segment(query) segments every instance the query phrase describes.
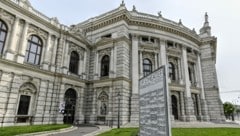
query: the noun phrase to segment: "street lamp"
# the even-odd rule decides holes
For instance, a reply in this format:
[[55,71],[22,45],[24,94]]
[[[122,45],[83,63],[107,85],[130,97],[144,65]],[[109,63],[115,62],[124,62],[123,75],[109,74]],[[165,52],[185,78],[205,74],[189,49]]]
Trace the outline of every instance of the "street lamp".
[[119,130],[120,126],[120,93],[119,91],[117,96],[118,98],[118,120],[117,127]]

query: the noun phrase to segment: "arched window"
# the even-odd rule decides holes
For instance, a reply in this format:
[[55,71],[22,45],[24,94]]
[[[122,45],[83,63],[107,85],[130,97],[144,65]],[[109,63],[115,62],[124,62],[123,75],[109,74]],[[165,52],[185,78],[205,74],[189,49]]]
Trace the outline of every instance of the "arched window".
[[4,47],[6,39],[7,34],[7,30],[8,30],[6,25],[1,19],[0,22],[0,54],[4,53],[3,52]]
[[34,35],[31,35],[28,41],[27,46],[25,58],[25,61],[32,64],[39,65],[41,56],[42,48],[43,44],[41,40],[38,36]]
[[101,75],[102,77],[107,76],[109,76],[109,71],[110,59],[108,55],[106,55],[102,58],[101,63]]
[[65,104],[64,113],[64,117],[63,122],[66,124],[72,124],[74,121],[75,113],[77,98],[77,92],[73,89],[69,88],[71,89],[68,89],[65,93],[64,98]]
[[98,98],[99,103],[98,101],[99,108],[99,114],[102,115],[107,115],[108,107],[108,96],[106,92],[104,91],[100,93],[98,97]]
[[69,69],[70,72],[76,74],[78,74],[79,60],[79,56],[77,52],[73,51],[74,52],[71,52],[70,60]]
[[172,80],[176,80],[175,71],[175,67],[173,63],[171,62],[168,63],[168,68],[169,78]]
[[152,71],[152,64],[150,60],[146,58],[144,59],[143,60],[143,72],[144,76],[145,76],[149,75]]

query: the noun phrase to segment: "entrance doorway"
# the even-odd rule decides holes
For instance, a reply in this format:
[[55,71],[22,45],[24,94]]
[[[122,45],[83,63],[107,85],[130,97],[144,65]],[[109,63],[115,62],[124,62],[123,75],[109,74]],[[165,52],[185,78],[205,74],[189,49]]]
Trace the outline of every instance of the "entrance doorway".
[[175,120],[176,120],[180,119],[178,117],[178,104],[177,99],[175,95],[173,95],[171,96],[172,104],[172,115],[173,115]]
[[68,89],[65,94],[64,100],[65,102],[64,118],[63,120],[64,124],[73,124],[74,120],[75,111],[76,105],[76,99],[77,99],[76,95],[76,91],[73,89]]

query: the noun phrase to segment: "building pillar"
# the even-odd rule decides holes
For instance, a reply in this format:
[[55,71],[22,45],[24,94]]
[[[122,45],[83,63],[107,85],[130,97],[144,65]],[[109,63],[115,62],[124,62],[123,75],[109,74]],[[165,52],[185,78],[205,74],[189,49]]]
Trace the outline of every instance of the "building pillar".
[[137,35],[133,35],[132,38],[132,69],[131,67],[132,73],[132,93],[136,94],[140,93],[138,91],[138,85],[139,75],[138,68],[135,68],[139,66],[138,61],[139,60],[138,57],[138,37]]
[[98,80],[99,76],[99,70],[98,72],[99,67],[98,69],[99,64],[98,59],[99,55],[98,57],[98,52],[96,49],[95,56],[95,69],[94,80]]
[[165,65],[166,66],[167,65],[167,61],[166,48],[166,44],[165,40],[160,40],[160,55],[161,61],[161,65]]
[[199,115],[198,116],[198,120],[202,120],[201,121],[203,120],[202,116],[203,118],[202,114],[201,105],[200,96],[201,95],[197,94],[197,104]]
[[113,122],[113,86],[111,87],[109,87],[109,92],[108,97],[109,95],[108,104],[108,112],[106,120],[108,121],[108,125],[112,124]]
[[114,65],[114,47],[112,47],[111,50],[110,60],[110,64],[109,77],[112,78],[114,77],[114,67],[113,69]]
[[8,47],[6,54],[6,59],[14,61],[13,60],[15,59],[15,55],[18,53],[16,52],[17,46],[17,32],[20,18],[19,20],[19,16],[18,18],[16,15],[14,23],[12,30],[11,38],[10,39],[10,45]]
[[182,47],[182,51],[183,65],[183,70],[185,81],[185,101],[186,117],[186,121],[194,121],[196,120],[196,116],[194,114],[194,106],[193,101],[191,96],[191,92],[190,88],[191,84],[189,78],[188,65],[187,54],[186,47]]
[[58,43],[58,39],[56,36],[55,39],[52,53],[51,60],[51,64],[50,68],[53,73],[55,71],[56,63],[56,59],[57,49]]
[[202,117],[203,121],[209,121],[210,119],[208,111],[208,108],[207,103],[205,97],[205,93],[204,88],[202,75],[201,62],[200,54],[198,54],[197,57],[197,64],[199,75],[199,80],[201,91],[200,97],[201,99],[201,107],[198,108],[201,108],[202,113]]
[[83,71],[83,67],[84,69],[83,64],[84,64],[83,59],[85,58],[82,58],[81,54],[80,57],[78,67],[78,75],[82,75]]
[[82,79],[86,79],[86,73],[87,59],[87,52],[88,51],[84,50],[84,59],[83,57],[84,61],[83,59],[82,73]]
[[65,48],[63,56],[64,56],[63,59],[63,73],[66,74],[68,73],[69,69],[70,56],[69,51],[69,43],[70,42],[66,41]]
[[91,124],[95,124],[97,121],[97,88],[94,88],[93,94],[92,107],[92,112],[90,116],[90,122]]
[[181,110],[181,116],[180,118],[182,121],[186,121],[185,110],[184,97],[184,92],[180,92],[180,98],[181,102],[180,100]]
[[[130,101],[131,103],[130,107],[131,111],[130,120],[131,123],[138,123],[139,121],[139,91],[138,87],[139,73],[139,58],[138,43],[139,45],[138,36],[134,34],[132,36],[132,50],[131,48],[132,54],[132,63],[131,67],[132,79],[132,91],[130,95],[131,95]],[[142,65],[141,63],[140,65]]]
[[157,57],[157,53],[154,53],[155,61],[155,71],[158,67],[158,62]]
[[177,59],[178,67],[178,75],[179,79],[178,79],[180,84],[183,84],[182,69],[181,62],[180,58]]
[[117,68],[117,48],[115,44],[114,45],[114,64],[113,65],[114,77],[118,76],[116,75],[117,73],[116,66]]
[[139,66],[139,70],[140,72],[139,71],[140,77],[141,79],[143,76],[143,64],[142,51],[139,51],[139,62],[140,62]]
[[25,23],[23,30],[22,38],[20,39],[22,39],[20,43],[20,49],[17,57],[17,61],[18,63],[22,63],[23,64],[25,56],[26,49],[28,40],[26,39],[28,39],[27,35],[29,26],[29,24],[26,20]]
[[79,124],[83,124],[84,122],[84,115],[83,110],[84,96],[84,88],[79,88],[79,93],[77,101],[78,99],[78,105],[76,109],[76,111],[78,111],[76,116],[78,117],[74,120],[78,121]]
[[47,44],[45,47],[45,50],[43,56],[43,69],[48,70],[49,70],[50,60],[52,53],[51,51],[52,47],[51,40],[52,34],[49,33],[48,35]]

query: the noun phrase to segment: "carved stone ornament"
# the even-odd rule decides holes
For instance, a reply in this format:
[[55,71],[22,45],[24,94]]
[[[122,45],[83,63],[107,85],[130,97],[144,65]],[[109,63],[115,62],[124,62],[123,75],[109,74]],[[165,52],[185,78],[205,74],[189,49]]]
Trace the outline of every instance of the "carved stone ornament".
[[80,57],[81,60],[85,59],[84,58],[84,49],[83,48],[78,46],[75,44],[71,42],[69,44],[69,49],[68,54],[71,54],[72,51],[76,51]]
[[154,53],[148,52],[143,52],[142,55],[143,55],[142,58],[145,59],[145,58],[149,59],[152,63],[152,65],[155,61],[154,62],[155,58],[154,60],[155,56],[154,58]]
[[104,48],[106,49],[99,50],[99,59],[100,57],[99,61],[101,61],[101,58],[106,55],[108,55],[110,58],[111,54],[111,48]]
[[39,28],[36,27],[32,25],[29,25],[28,34],[35,34],[41,37],[45,40],[47,40],[48,36],[48,34],[49,33],[45,32]]
[[0,9],[0,19],[1,19],[7,23],[12,25],[14,22],[15,17],[2,9]]
[[37,87],[36,89],[35,85],[32,85],[34,84],[27,82],[29,83],[25,83],[20,87],[19,91],[25,93],[23,92],[27,92],[31,94],[35,94],[37,91]]

